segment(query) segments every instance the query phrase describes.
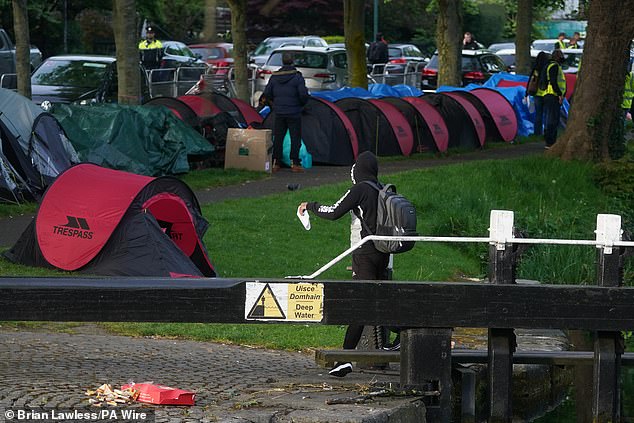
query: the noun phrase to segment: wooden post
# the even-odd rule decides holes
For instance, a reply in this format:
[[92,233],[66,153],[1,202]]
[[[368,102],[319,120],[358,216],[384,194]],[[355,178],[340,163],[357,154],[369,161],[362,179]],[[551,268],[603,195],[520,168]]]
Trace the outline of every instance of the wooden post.
[[439,394],[425,404],[427,408],[427,421],[434,422],[451,422],[451,398],[452,385],[451,342],[452,328],[414,328],[401,331],[401,346],[400,359],[401,363],[400,380],[402,389],[414,388],[429,391],[437,391]]
[[[489,328],[488,333],[488,377],[490,422],[512,422],[512,391],[513,355],[516,345],[514,330],[510,328]],[[490,232],[491,244],[489,248],[489,278],[491,284],[515,284],[515,252],[511,243],[513,236],[513,211],[492,210],[490,218]]]
[[[620,380],[621,357],[623,350],[622,336],[620,332],[613,332],[599,331],[595,333],[594,350],[593,391],[592,412],[593,422],[613,422],[620,421]],[[614,247],[614,242],[621,240],[621,217],[617,215],[599,214],[597,220],[596,240],[602,244],[597,246],[597,280],[599,286],[610,287],[622,286],[622,265],[621,248]]]

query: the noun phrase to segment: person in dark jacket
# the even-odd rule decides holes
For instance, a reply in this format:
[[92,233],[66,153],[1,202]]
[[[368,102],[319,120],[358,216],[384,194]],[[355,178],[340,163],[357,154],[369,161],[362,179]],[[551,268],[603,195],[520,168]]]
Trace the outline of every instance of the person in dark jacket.
[[[372,152],[367,151],[360,154],[352,167],[351,174],[353,185],[334,205],[323,205],[317,202],[302,202],[299,207],[300,214],[307,210],[319,217],[331,220],[336,220],[351,212],[362,220],[361,231],[361,236],[365,237],[376,232],[378,191],[369,184],[363,183],[363,181],[370,181],[378,183],[378,161]],[[367,280],[389,280],[388,274],[389,254],[378,251],[372,242],[366,242],[352,253],[352,279]],[[352,325],[347,328],[343,344],[343,349],[353,349],[358,345],[364,326]],[[352,371],[352,363],[337,363],[328,373],[333,376],[343,377]]]
[[301,115],[303,107],[307,103],[309,96],[303,76],[293,65],[293,58],[290,52],[284,52],[282,59],[282,67],[277,71],[273,73],[262,95],[267,103],[271,106],[275,114],[273,137],[273,164],[272,171],[277,172],[281,166],[283,147],[283,141],[287,131],[290,133],[291,143],[290,157],[291,163],[291,172],[303,172],[304,170],[300,162],[299,155],[301,144]]
[[375,41],[371,43],[370,47],[368,48],[367,55],[367,60],[370,68],[369,73],[374,74],[384,73],[385,64],[389,61],[389,54],[388,43],[384,38],[381,32],[377,33]]

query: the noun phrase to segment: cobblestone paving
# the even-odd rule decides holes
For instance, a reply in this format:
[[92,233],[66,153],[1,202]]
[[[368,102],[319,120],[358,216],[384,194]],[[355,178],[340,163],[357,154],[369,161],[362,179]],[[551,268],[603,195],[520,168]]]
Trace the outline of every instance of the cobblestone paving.
[[[376,374],[355,372],[344,379],[335,379],[323,374],[325,370],[316,366],[313,355],[192,341],[112,336],[0,330],[0,409],[41,407],[61,409],[90,409],[84,392],[108,382],[117,388],[129,381],[141,382],[150,381],[196,392],[196,405],[191,407],[134,405],[146,409],[154,410],[157,422],[242,421],[340,421],[336,417],[351,414],[360,417],[380,411],[381,405],[377,403],[367,406],[324,406],[323,394],[355,396],[359,385],[366,385],[379,379],[386,382],[399,382],[396,372]],[[287,414],[298,409],[310,417],[285,420],[279,416],[275,420],[271,416]],[[319,413],[333,418],[316,419]],[[400,403],[392,403],[386,407],[396,407]]]

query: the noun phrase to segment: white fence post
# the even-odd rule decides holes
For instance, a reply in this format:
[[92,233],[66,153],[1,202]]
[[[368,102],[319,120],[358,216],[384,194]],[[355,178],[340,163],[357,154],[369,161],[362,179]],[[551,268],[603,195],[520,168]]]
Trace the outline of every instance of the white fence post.
[[491,245],[496,245],[497,250],[504,250],[507,243],[513,240],[514,211],[496,210],[492,210],[490,214],[490,223],[489,232],[491,240]]

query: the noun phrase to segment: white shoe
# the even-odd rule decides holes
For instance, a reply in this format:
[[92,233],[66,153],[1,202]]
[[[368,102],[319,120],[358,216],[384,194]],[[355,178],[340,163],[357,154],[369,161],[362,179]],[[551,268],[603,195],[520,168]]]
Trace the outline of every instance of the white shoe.
[[329,371],[329,375],[339,377],[344,377],[348,374],[352,372],[353,368],[351,363],[350,362],[347,362],[343,363],[336,363],[334,367]]

